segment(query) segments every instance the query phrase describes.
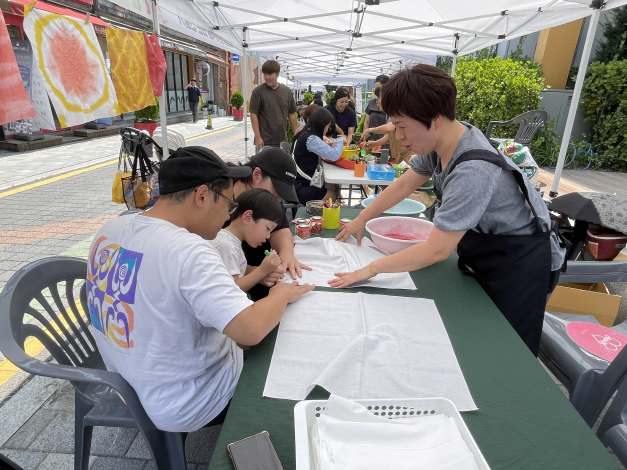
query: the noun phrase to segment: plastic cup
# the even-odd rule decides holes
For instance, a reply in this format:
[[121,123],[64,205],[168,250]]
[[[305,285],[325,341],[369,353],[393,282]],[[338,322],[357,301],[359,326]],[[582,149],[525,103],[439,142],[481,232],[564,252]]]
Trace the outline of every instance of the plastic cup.
[[324,220],[321,226],[325,229],[334,230],[339,228],[340,211],[340,207],[335,208],[331,208],[323,207],[323,216]]
[[362,163],[356,163],[354,167],[354,176],[357,177],[364,177],[366,169],[366,165]]

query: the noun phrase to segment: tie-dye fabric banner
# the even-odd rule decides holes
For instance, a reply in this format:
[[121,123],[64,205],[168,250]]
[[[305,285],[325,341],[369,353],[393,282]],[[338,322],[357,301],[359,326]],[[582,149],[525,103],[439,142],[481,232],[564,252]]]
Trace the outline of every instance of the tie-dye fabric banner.
[[164,55],[157,39],[156,34],[149,35],[144,33],[148,63],[148,68],[154,96],[162,96],[164,82],[167,69],[167,64]]
[[116,90],[119,106],[121,113],[134,111],[155,105],[155,101],[149,73],[144,34],[139,31],[125,30],[112,27],[108,27],[106,31],[107,43],[111,65],[112,78]]
[[83,21],[36,9],[32,9],[27,6],[25,10],[24,29],[30,40],[33,47],[35,60],[43,78],[50,98],[56,111],[61,127],[70,127],[100,118],[112,117],[120,114],[116,93],[106,68],[103,56],[92,25]]
[[31,104],[14,54],[13,47],[2,12],[0,10],[0,124],[2,124],[34,116],[36,114]]

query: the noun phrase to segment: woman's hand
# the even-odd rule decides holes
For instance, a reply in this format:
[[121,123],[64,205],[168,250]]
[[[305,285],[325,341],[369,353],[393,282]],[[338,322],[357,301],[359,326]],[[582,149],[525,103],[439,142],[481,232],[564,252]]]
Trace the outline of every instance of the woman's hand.
[[371,265],[365,267],[350,273],[335,273],[336,278],[327,282],[332,287],[343,288],[348,287],[353,284],[367,280],[376,276],[376,274],[371,271]]
[[358,245],[361,246],[361,242],[363,235],[363,231],[365,227],[365,222],[358,216],[357,218],[353,219],[350,223],[343,226],[338,234],[335,238],[336,242],[337,241],[345,242],[351,235],[355,235]]
[[298,261],[292,252],[291,254],[284,255],[284,258],[282,259],[283,265],[288,271],[293,280],[297,280],[298,278],[302,277],[302,269],[311,271],[312,268]]
[[363,130],[360,140],[360,142],[365,142],[370,137],[371,133],[369,129],[364,129],[366,130]]

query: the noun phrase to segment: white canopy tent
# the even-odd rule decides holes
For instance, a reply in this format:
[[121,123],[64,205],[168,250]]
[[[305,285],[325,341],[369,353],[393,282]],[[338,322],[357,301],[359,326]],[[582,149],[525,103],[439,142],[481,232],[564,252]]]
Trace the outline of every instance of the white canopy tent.
[[[440,0],[436,2],[429,0],[317,0],[313,2],[298,0],[153,0],[169,12],[178,12],[180,24],[184,22],[182,3],[198,11],[191,29],[212,32],[209,39],[226,43],[243,54],[248,50],[278,55],[299,52],[325,54],[339,58],[341,53],[348,70],[339,72],[346,77],[360,78],[372,76],[372,67],[365,73],[351,63],[353,58],[365,61],[375,52],[408,56],[423,55],[452,55],[455,64],[457,56],[467,54],[508,39],[515,38],[592,15],[572,101],[578,103],[601,8],[610,9],[627,4],[627,0]],[[556,194],[577,107],[571,106],[569,113],[551,193]],[[314,70],[308,70],[307,57],[299,56],[303,60],[295,59],[290,62],[290,73],[300,77],[315,78]],[[127,8],[132,0],[111,0]],[[164,13],[160,22],[164,24]]]

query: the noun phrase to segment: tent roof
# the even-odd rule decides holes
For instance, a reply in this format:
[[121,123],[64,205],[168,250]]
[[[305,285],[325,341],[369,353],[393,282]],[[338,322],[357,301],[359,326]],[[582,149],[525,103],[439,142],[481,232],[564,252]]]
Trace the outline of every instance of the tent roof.
[[[376,51],[403,54],[452,55],[470,53],[505,40],[517,37],[588,16],[593,12],[589,5],[602,0],[437,0],[380,0],[380,5],[366,5],[370,0],[318,0],[310,2],[299,0],[191,0],[204,14],[206,20],[214,26],[214,32],[235,46],[242,40],[242,27],[246,27],[245,40],[250,51],[338,51],[360,53]],[[614,8],[626,4],[627,0],[606,0],[605,8]],[[176,0],[160,0],[161,4]]]
[[360,54],[353,54],[345,52],[311,52],[291,51],[293,52],[278,53],[268,56],[282,63],[282,72],[299,80],[330,81],[341,80],[360,83],[381,74],[390,75],[401,68],[421,63],[435,64],[437,56],[409,56],[378,52],[368,52]]

